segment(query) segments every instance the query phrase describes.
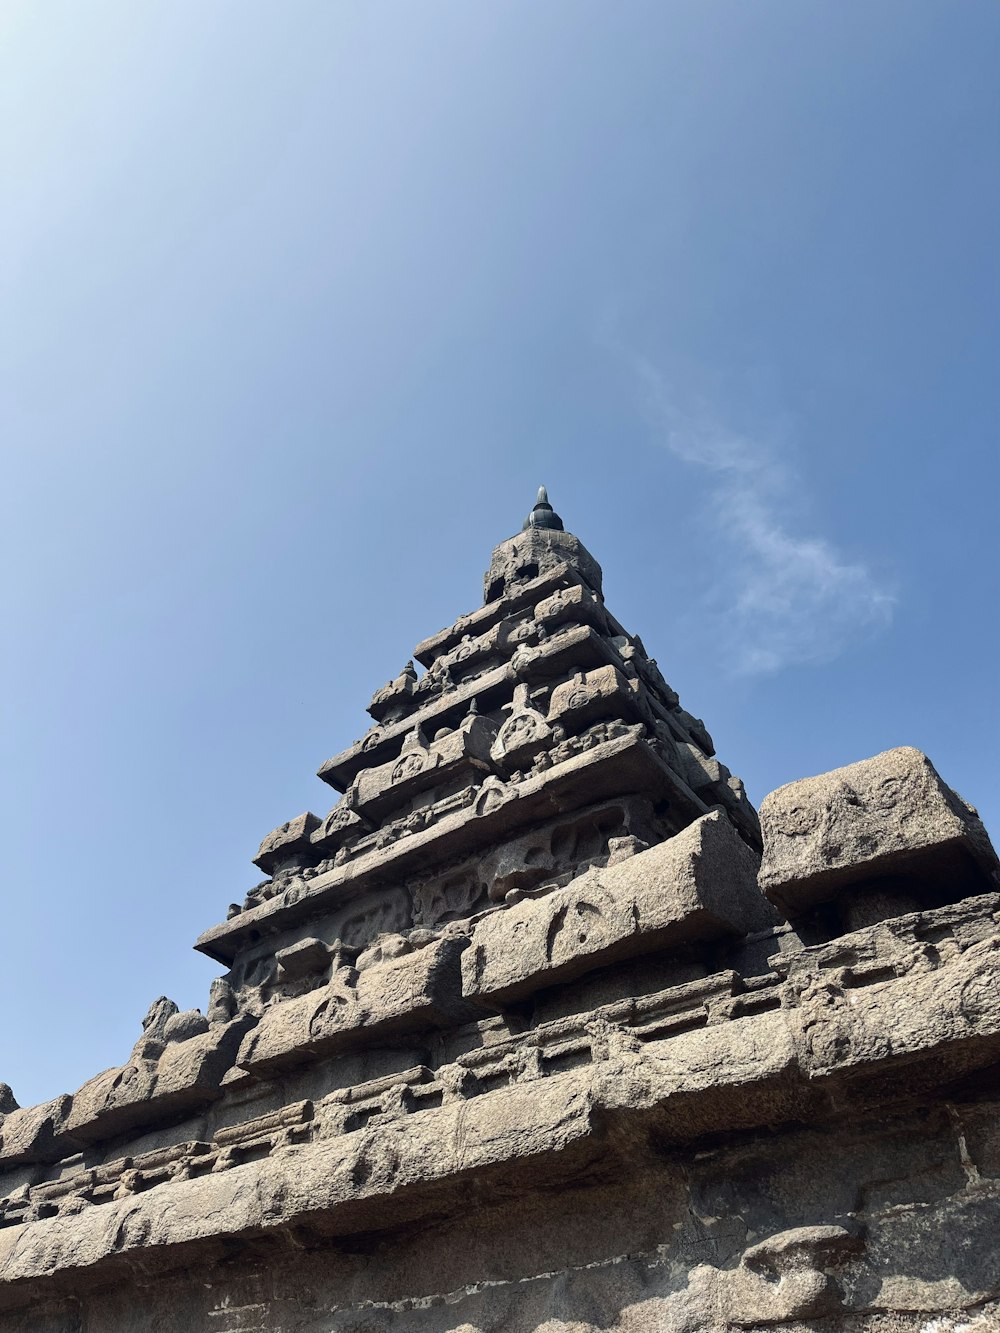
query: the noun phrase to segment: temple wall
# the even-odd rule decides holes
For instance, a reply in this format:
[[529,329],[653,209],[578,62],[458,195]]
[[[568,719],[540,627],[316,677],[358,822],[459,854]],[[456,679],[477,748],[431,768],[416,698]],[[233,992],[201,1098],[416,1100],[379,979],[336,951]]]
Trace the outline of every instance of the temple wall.
[[474,1178],[441,1204],[451,1217],[426,1216],[408,1227],[303,1241],[294,1230],[244,1237],[238,1249],[195,1247],[159,1272],[155,1255],[138,1257],[91,1292],[79,1275],[74,1296],[0,1316],[0,1328],[11,1333],[152,1333],[183,1328],[233,1333],[564,1333],[765,1329],[938,1333],[967,1333],[1000,1327],[1000,1118],[995,1097],[979,1088],[954,1101],[936,1101],[864,1120],[708,1139],[681,1149],[608,1141],[607,1152],[569,1169],[555,1189],[522,1192],[493,1204],[478,1196]]

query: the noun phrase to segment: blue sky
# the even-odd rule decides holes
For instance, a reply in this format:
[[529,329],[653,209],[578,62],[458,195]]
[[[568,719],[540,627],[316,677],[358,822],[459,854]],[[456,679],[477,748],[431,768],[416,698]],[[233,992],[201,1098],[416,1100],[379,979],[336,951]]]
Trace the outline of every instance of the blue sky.
[[160,993],[203,1008],[215,967],[190,944],[259,878],[249,861],[264,833],[307,807],[323,814],[334,801],[314,770],[366,729],[365,703],[423,637],[477,605],[491,546],[517,529],[539,483],[604,566],[608,604],[643,640],[756,801],[777,785],[904,743],[919,745],[1000,834],[996,689],[1000,170],[1000,9],[994,1],[627,0],[176,2],[9,0],[0,9],[3,523],[3,842],[6,858],[0,1073],[23,1104],[49,1097],[126,1058],[148,1003]]

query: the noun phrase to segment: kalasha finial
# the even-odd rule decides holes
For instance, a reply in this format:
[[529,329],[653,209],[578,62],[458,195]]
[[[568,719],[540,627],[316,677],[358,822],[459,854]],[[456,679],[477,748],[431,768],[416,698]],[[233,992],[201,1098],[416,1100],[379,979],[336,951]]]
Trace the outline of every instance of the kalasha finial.
[[535,506],[523,523],[522,530],[527,530],[533,527],[564,531],[564,526],[562,520],[554,511],[548,499],[546,487],[542,485],[538,490]]

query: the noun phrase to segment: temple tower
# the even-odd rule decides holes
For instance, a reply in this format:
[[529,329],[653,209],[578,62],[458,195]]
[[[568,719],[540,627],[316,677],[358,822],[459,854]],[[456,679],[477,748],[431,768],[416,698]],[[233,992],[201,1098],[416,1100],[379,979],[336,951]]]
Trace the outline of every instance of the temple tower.
[[917,750],[903,747],[770,793],[758,814],[641,643],[605,606],[600,565],[554,510],[543,487],[521,530],[494,548],[479,607],[418,644],[410,661],[370,699],[368,731],[318,770],[337,798],[326,814],[300,813],[265,836],[254,859],[264,877],[195,946],[223,965],[203,1014],[155,999],[127,1062],[40,1106],[22,1108],[0,1083],[0,1333],[557,1333],[764,1333],[981,1333],[1000,1327],[1000,865],[978,817]]
[[284,949],[306,920],[317,920],[326,946],[362,951],[385,932],[433,931],[527,896],[543,896],[580,875],[663,841],[712,809],[719,809],[749,848],[760,850],[759,823],[739,781],[716,758],[705,724],[685,711],[637,636],[623,628],[603,603],[601,566],[554,512],[543,487],[520,532],[496,546],[484,579],[484,606],[421,642],[398,676],[375,692],[367,710],[375,722],[361,739],[322,765],[318,775],[342,796],[322,819],[307,811],[265,837],[255,862],[268,876],[224,922],[201,936],[197,947],[235,969],[232,984],[240,991],[248,974],[277,976],[272,946],[279,938]]

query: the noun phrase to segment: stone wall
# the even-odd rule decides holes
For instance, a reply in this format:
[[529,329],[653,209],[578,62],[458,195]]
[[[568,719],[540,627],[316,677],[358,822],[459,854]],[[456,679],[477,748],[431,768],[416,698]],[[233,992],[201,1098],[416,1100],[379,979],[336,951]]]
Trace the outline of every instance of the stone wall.
[[[619,1134],[611,1123],[597,1133],[595,1151],[546,1168],[538,1189],[529,1180],[463,1181],[451,1198],[404,1225],[392,1225],[390,1201],[376,1230],[327,1237],[291,1230],[254,1231],[235,1248],[214,1244],[158,1271],[155,1261],[123,1262],[101,1292],[45,1303],[4,1316],[2,1326],[13,1331],[154,1333],[177,1329],[301,1333],[460,1333],[583,1333],[760,1329],[949,1333],[1000,1328],[1000,1137],[996,1091],[971,1086],[958,1096],[843,1122],[835,1119],[779,1133],[772,1129],[707,1138],[694,1149]],[[247,1168],[236,1168],[232,1187],[260,1196]]]

